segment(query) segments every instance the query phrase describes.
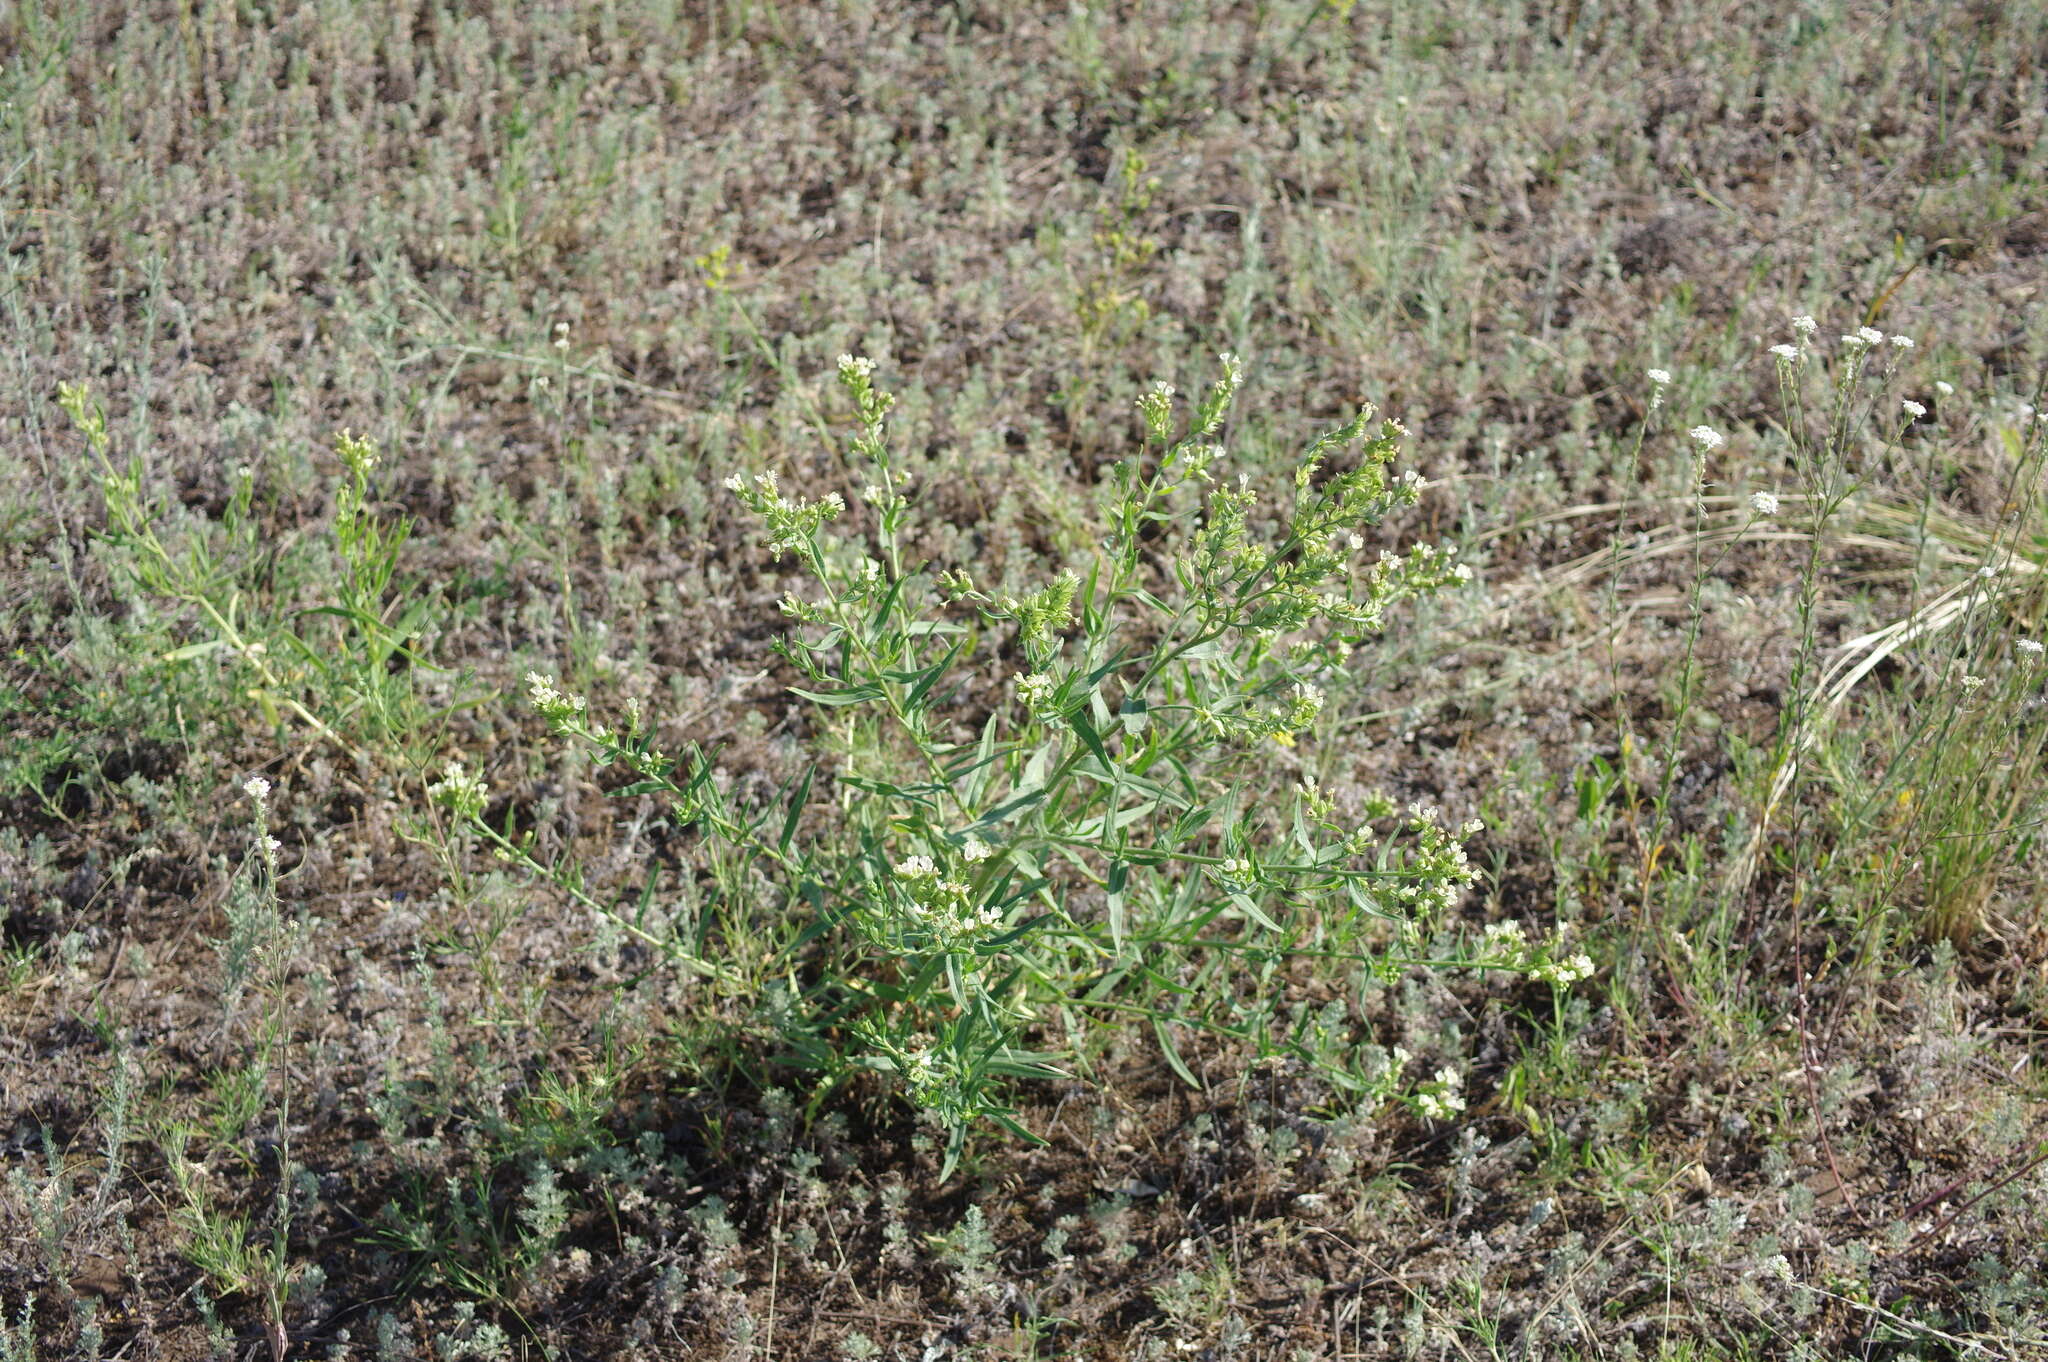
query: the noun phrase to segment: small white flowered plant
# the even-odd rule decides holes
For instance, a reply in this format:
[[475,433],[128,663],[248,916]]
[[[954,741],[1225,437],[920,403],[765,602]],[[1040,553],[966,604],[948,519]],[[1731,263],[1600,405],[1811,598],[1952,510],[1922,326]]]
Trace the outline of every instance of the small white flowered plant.
[[[748,890],[706,912],[797,924],[766,969],[779,991],[757,1001],[796,1055],[831,1078],[860,1069],[889,1075],[952,1130],[951,1159],[968,1123],[982,1118],[1020,1130],[1002,1095],[1007,1080],[1055,1074],[1060,1056],[1023,1049],[1027,1025],[1048,1015],[1115,1023],[1146,1015],[1179,1070],[1174,1037],[1202,1025],[1253,1047],[1355,1076],[1355,1090],[1381,1092],[1389,1076],[1342,1009],[1311,1028],[1278,1021],[1288,988],[1242,992],[1233,970],[1274,967],[1300,949],[1347,952],[1396,973],[1478,874],[1463,846],[1477,822],[1449,825],[1435,808],[1371,799],[1348,815],[1316,784],[1280,773],[1274,749],[1313,741],[1348,684],[1347,660],[1409,600],[1472,579],[1450,544],[1371,551],[1379,524],[1422,498],[1425,479],[1394,467],[1406,429],[1367,408],[1307,447],[1287,488],[1215,477],[1244,363],[1226,352],[1221,376],[1190,400],[1162,382],[1136,398],[1144,439],[1105,479],[1106,524],[1089,559],[1010,586],[982,586],[966,568],[908,563],[909,482],[885,438],[893,397],[876,387],[873,361],[843,355],[836,374],[856,419],[855,482],[871,507],[857,535],[837,532],[845,502],[832,490],[797,499],[768,471],[726,480],[774,554],[794,556],[811,581],[782,604],[797,631],[778,648],[798,679],[793,692],[855,738],[853,759],[789,783],[783,808],[745,808],[702,751],[671,759],[648,746],[637,714],[620,734],[592,722],[584,699],[535,672],[528,699],[548,723],[640,777],[627,791],[664,798],[680,825],[712,844],[707,859],[744,866]],[[499,851],[532,857],[481,822],[482,783],[456,767],[434,788]],[[1413,1099],[1441,1117],[1462,1110],[1461,1077],[1447,1066]],[[1535,976],[1556,954],[1548,943],[1489,964]],[[712,952],[684,960],[697,973],[730,980],[734,969]],[[1572,959],[1542,977],[1579,977]],[[819,980],[798,1000],[786,981]]]
[[1764,491],[1757,491],[1750,496],[1750,505],[1752,510],[1757,516],[1768,517],[1779,515],[1781,507],[1779,498],[1775,494]]
[[488,797],[488,787],[480,777],[471,773],[463,762],[451,760],[446,765],[443,778],[429,787],[429,796],[450,809],[459,818],[467,819],[480,817]]
[[1426,1118],[1433,1120],[1450,1120],[1466,1110],[1467,1104],[1463,1094],[1463,1075],[1453,1067],[1446,1066],[1438,1069],[1430,1081],[1418,1087],[1413,1100],[1417,1111]]
[[1701,425],[1692,428],[1687,432],[1688,436],[1702,452],[1710,452],[1725,446],[1725,438],[1711,427]]

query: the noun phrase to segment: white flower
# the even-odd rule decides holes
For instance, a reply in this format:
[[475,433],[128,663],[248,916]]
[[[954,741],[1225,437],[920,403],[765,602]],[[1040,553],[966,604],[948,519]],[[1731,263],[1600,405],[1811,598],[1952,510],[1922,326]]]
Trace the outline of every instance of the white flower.
[[265,836],[264,841],[264,848],[268,856],[274,859],[281,849],[282,845],[278,838],[274,836]]
[[1898,334],[1893,334],[1888,339],[1891,346],[1897,349],[1904,350],[1913,348],[1914,342],[1911,338]]
[[1933,385],[1936,392],[1943,397],[1953,396],[1955,389],[1953,385],[1947,381],[1937,380]]
[[1463,1076],[1451,1067],[1441,1067],[1432,1080],[1433,1088],[1418,1092],[1415,1099],[1417,1108],[1426,1119],[1446,1120],[1465,1110],[1466,1102],[1461,1092]]
[[969,836],[962,846],[962,858],[970,864],[979,863],[988,859],[993,853],[992,848],[978,838]]
[[1997,577],[1999,571],[1996,567],[1987,564],[1978,569],[1976,575],[1979,579],[1991,580]]
[[430,797],[452,808],[461,816],[472,817],[480,814],[488,797],[488,786],[480,777],[470,774],[463,762],[451,760],[446,765],[443,779],[428,787]]
[[841,354],[837,360],[837,368],[842,375],[856,375],[864,378],[872,374],[876,366],[875,361],[866,357],[859,357],[849,354]]
[[1537,967],[1532,973],[1535,979],[1561,987],[1568,987],[1572,984],[1589,977],[1595,972],[1591,958],[1582,952],[1565,959],[1551,961]]
[[1984,678],[1976,675],[1966,674],[1960,678],[1960,687],[1967,692],[1973,691],[1984,685]]
[[1698,445],[1703,452],[1711,451],[1722,447],[1725,443],[1724,437],[1710,427],[1703,425],[1692,428],[1688,433],[1689,437]]
[[900,878],[913,879],[930,877],[936,875],[936,866],[931,857],[924,855],[914,855],[895,865],[894,870]]
[[1873,327],[1865,326],[1858,329],[1857,336],[1864,345],[1875,346],[1884,342],[1884,333]]
[[1052,676],[1042,673],[1025,674],[1017,673],[1015,679],[1015,688],[1020,699],[1028,709],[1037,710],[1050,703],[1058,684]]
[[1902,408],[1910,418],[1917,419],[1925,416],[1927,410],[1925,406],[1915,401],[1909,399],[1902,401]]
[[1770,347],[1769,353],[1781,360],[1790,363],[1798,363],[1802,353],[1796,346],[1788,344],[1780,344]]
[[1817,329],[1817,323],[1813,317],[1809,315],[1802,314],[1794,317],[1791,321],[1792,328],[1803,336],[1810,337]]
[[2044,650],[2044,646],[2041,642],[2031,639],[2020,639],[2015,642],[2016,649],[2034,660],[2040,658]]
[[1666,370],[1659,368],[1651,368],[1646,371],[1648,377],[1652,383],[1660,387],[1669,384],[1672,380],[1671,374]]
[[1760,491],[1752,494],[1750,504],[1753,511],[1759,516],[1776,516],[1780,510],[1780,502],[1777,496],[1769,492]]
[[260,803],[267,799],[272,789],[271,783],[266,779],[260,776],[252,776],[243,783],[243,788],[250,797]]
[[1524,929],[1518,920],[1511,919],[1487,924],[1484,930],[1484,945],[1488,955],[1502,955],[1512,960],[1519,959],[1526,944]]

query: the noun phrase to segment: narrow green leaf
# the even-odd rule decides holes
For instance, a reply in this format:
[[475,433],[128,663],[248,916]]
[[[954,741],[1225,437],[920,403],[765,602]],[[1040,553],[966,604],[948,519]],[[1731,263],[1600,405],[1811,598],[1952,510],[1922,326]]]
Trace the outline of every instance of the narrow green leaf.
[[998,718],[992,713],[985,723],[975,757],[974,765],[967,770],[949,773],[949,778],[957,781],[972,772],[972,779],[968,781],[965,795],[969,807],[978,807],[983,801],[993,769]]
[[880,698],[881,690],[872,684],[852,687],[830,692],[814,692],[792,686],[788,688],[791,693],[818,704],[834,707],[864,703]]
[[1083,710],[1077,708],[1068,717],[1069,724],[1101,764],[1105,772],[1114,772],[1116,769],[1094,725]]
[[1152,1018],[1152,1025],[1167,1061],[1172,1070],[1192,1088],[1199,1091],[1202,1087],[1181,1057],[1164,1020],[1155,1014]]
[[923,675],[906,697],[905,706],[907,710],[915,711],[923,707],[924,702],[936,683],[950,668],[965,647],[965,643],[955,643],[941,660],[926,670]]
[[1126,899],[1124,891],[1128,881],[1128,863],[1119,860],[1110,865],[1107,880],[1107,904],[1113,945],[1118,955],[1123,954],[1127,927]]
[[816,767],[812,765],[806,767],[790,800],[788,809],[778,841],[778,852],[787,855],[811,788]]
[[1231,902],[1249,918],[1270,931],[1279,934],[1283,931],[1280,925],[1263,912],[1249,896],[1240,891],[1233,891],[1228,896]]

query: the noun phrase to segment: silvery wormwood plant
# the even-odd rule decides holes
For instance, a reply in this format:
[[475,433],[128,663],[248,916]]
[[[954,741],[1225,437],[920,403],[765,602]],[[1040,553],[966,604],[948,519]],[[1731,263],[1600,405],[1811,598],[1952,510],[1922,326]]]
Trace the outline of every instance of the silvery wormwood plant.
[[[1364,532],[1420,498],[1421,479],[1389,473],[1405,430],[1366,411],[1314,441],[1297,464],[1291,508],[1268,513],[1247,481],[1219,483],[1217,438],[1243,375],[1240,360],[1223,355],[1223,377],[1195,402],[1186,435],[1173,440],[1174,392],[1163,383],[1138,400],[1148,438],[1109,475],[1105,532],[1091,562],[1023,594],[983,589],[965,572],[904,564],[911,503],[884,436],[892,398],[874,386],[872,361],[842,356],[838,376],[859,418],[850,463],[867,471],[868,535],[842,538],[828,528],[846,511],[842,497],[793,498],[770,472],[726,484],[762,525],[771,554],[800,561],[816,588],[782,602],[796,629],[777,648],[802,679],[790,693],[822,712],[815,730],[843,743],[820,808],[811,767],[770,807],[739,809],[701,749],[674,758],[655,749],[636,709],[623,732],[595,721],[582,700],[533,675],[530,699],[555,730],[638,776],[621,793],[663,795],[708,862],[747,868],[749,889],[724,906],[728,933],[765,913],[794,923],[754,1004],[797,1058],[833,1084],[863,1069],[891,1076],[950,1130],[949,1169],[969,1125],[984,1117],[1029,1138],[1002,1097],[1008,1081],[1090,1064],[1090,1032],[1130,1024],[1153,1031],[1174,1071],[1194,1083],[1175,1036],[1201,1029],[1311,1063],[1343,1089],[1384,1100],[1402,1090],[1398,1056],[1356,1042],[1346,1004],[1289,1002],[1304,967],[1392,974],[1419,963],[1543,969],[1548,946],[1432,963],[1417,958],[1432,921],[1472,878],[1459,837],[1432,809],[1377,798],[1348,826],[1312,780],[1280,790],[1279,752],[1318,720],[1327,684],[1399,601],[1469,577],[1443,547],[1366,556]],[[482,786],[459,771],[440,790],[502,852],[543,870],[515,840],[481,823]],[[696,972],[732,985],[737,967],[699,936],[690,949],[669,945]],[[968,681],[1014,672],[992,705]]]

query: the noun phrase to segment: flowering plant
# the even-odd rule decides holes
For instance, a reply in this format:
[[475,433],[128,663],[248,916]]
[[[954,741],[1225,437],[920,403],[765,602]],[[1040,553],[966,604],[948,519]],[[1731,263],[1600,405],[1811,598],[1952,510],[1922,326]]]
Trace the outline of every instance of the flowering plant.
[[[1403,1081],[1342,1002],[1315,1009],[1289,995],[1289,963],[1311,955],[1384,975],[1409,963],[1434,918],[1473,877],[1458,830],[1421,805],[1402,816],[1381,796],[1347,819],[1311,779],[1274,800],[1280,752],[1315,727],[1354,647],[1383,628],[1398,602],[1470,577],[1446,547],[1367,553],[1364,532],[1420,498],[1422,480],[1390,471],[1405,430],[1368,409],[1311,443],[1294,471],[1292,505],[1266,512],[1248,478],[1222,481],[1220,435],[1244,370],[1230,354],[1177,435],[1173,390],[1161,384],[1137,400],[1146,438],[1107,475],[1107,526],[1092,559],[1031,586],[985,587],[967,572],[906,563],[912,504],[885,437],[892,397],[875,386],[872,361],[842,356],[837,374],[857,417],[854,457],[868,475],[866,534],[837,535],[841,496],[793,497],[771,472],[726,483],[762,526],[770,553],[797,558],[815,586],[782,602],[796,628],[777,648],[840,752],[828,775],[806,770],[774,811],[735,808],[704,752],[664,756],[633,720],[622,733],[593,722],[583,702],[536,676],[532,700],[559,733],[582,739],[641,777],[628,791],[666,795],[679,822],[700,831],[702,857],[749,871],[793,930],[759,999],[800,1058],[836,1080],[864,1070],[892,1077],[960,1137],[980,1117],[1025,1134],[1002,1097],[1007,1079],[1086,1068],[1098,1023],[1148,1024],[1173,1070],[1194,1083],[1180,1044],[1199,1030],[1307,1061],[1353,1092],[1392,1096]],[[1452,1090],[1438,1076],[1408,1100],[1446,1112]],[[722,909],[730,932],[761,898],[736,891]],[[1538,951],[1490,966],[1536,969],[1547,961]],[[723,970],[701,949],[692,961],[704,973]]]

